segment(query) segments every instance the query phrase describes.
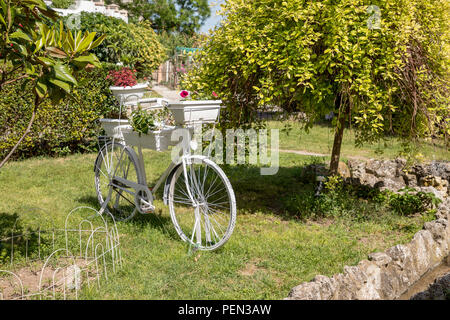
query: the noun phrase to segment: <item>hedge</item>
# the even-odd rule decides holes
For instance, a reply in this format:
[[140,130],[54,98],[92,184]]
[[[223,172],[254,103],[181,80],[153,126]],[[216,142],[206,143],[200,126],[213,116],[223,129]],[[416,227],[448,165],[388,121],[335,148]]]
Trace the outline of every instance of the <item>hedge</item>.
[[[24,140],[13,157],[17,159],[43,155],[63,155],[68,153],[90,151],[95,150],[97,146],[96,138],[99,128],[98,119],[117,110],[118,106],[117,102],[109,90],[109,81],[105,80],[109,68],[105,67],[96,69],[88,73],[80,74],[78,87],[73,90],[73,97],[66,99],[58,105],[53,105],[48,101],[44,102],[39,108],[35,121],[32,127],[32,131]],[[0,158],[5,157],[8,151],[13,147],[25,130],[31,115],[32,101],[33,97],[32,92],[27,84],[19,81],[15,84],[4,87],[0,96],[0,149]]]

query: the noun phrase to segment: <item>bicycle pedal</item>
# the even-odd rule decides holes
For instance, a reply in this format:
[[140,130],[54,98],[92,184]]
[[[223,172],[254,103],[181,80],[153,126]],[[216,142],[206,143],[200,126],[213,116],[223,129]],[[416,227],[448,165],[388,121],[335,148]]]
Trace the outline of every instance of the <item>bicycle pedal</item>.
[[141,206],[141,212],[144,214],[154,213],[155,211],[155,206],[151,205],[145,205]]

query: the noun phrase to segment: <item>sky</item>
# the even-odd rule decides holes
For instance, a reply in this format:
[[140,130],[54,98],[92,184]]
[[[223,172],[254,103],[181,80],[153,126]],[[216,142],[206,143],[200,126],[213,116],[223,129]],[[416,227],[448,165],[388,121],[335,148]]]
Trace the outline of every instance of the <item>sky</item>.
[[221,19],[221,17],[216,14],[216,11],[220,10],[220,4],[225,2],[225,0],[208,0],[211,10],[211,16],[205,23],[200,30],[200,32],[207,33],[209,30],[214,28],[218,23]]

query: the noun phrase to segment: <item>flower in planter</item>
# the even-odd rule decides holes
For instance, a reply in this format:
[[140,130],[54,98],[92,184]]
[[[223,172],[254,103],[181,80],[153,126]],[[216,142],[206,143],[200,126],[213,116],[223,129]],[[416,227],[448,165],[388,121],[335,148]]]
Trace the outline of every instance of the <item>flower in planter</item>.
[[184,99],[188,97],[189,96],[189,92],[185,90],[183,90],[180,92],[180,96]]
[[188,97],[193,100],[215,100],[219,98],[218,94],[214,91],[213,90],[211,94],[201,94],[195,90],[192,94],[186,90],[182,90],[180,93],[180,95],[183,99],[187,99]]
[[125,67],[118,70],[113,70],[109,71],[108,76],[105,78],[112,81],[114,86],[126,87],[129,86],[134,86],[137,84],[136,71],[131,69],[127,67]]

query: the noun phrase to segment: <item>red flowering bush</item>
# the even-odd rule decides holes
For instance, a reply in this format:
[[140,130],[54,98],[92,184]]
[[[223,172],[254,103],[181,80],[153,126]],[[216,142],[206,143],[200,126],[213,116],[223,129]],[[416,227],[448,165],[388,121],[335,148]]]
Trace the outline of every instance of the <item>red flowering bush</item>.
[[137,84],[136,71],[131,69],[127,67],[125,67],[119,70],[111,70],[108,74],[106,78],[107,79],[111,80],[113,82],[114,86],[120,86],[122,87],[133,86]]

